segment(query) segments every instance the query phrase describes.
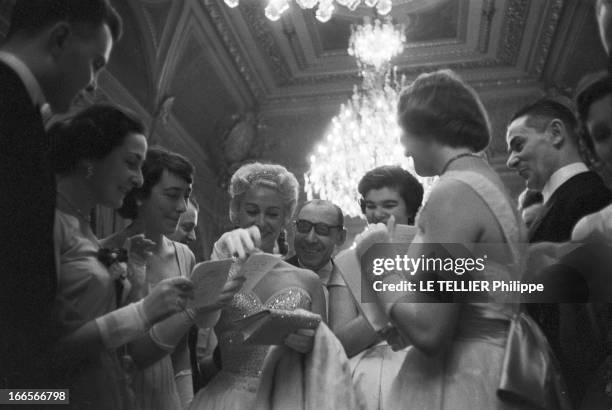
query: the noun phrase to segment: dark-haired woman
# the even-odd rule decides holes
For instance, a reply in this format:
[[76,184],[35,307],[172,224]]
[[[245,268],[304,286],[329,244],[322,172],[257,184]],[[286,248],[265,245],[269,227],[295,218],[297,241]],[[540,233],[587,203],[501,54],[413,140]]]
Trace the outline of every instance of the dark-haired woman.
[[147,244],[141,237],[131,238],[126,242],[130,248],[128,267],[114,257],[121,252],[105,252],[90,226],[90,215],[96,204],[119,209],[128,191],[142,184],[141,166],[146,154],[147,145],[142,123],[125,112],[110,106],[91,106],[65,122],[55,124],[49,131],[52,142],[51,160],[58,177],[54,243],[58,265],[58,293],[55,305],[55,316],[62,330],[63,336],[58,348],[65,370],[66,380],[60,384],[70,388],[70,404],[76,408],[101,409],[123,409],[132,407],[131,397],[123,370],[115,349],[145,334],[150,326],[183,308],[192,292],[190,280],[183,278],[167,280],[157,285],[145,299],[119,308],[115,282],[126,275],[130,281],[123,283],[137,293],[143,282],[137,273],[141,270],[133,263],[144,260]]
[[[342,343],[348,356],[351,357],[352,376],[355,389],[367,410],[387,409],[385,400],[388,392],[406,354],[406,350],[393,351],[390,345],[381,339],[359,312],[347,287],[337,286],[330,289],[330,315],[334,332]],[[386,223],[392,215],[397,224],[413,225],[423,199],[424,189],[418,180],[408,171],[398,166],[381,166],[368,171],[358,183],[358,191],[361,196],[360,205],[368,224]]]
[[[554,382],[558,375],[551,372],[550,351],[541,332],[526,315],[518,315],[518,299],[506,294],[502,295],[483,292],[478,300],[466,300],[458,293],[452,295],[426,292],[410,292],[391,295],[378,294],[400,335],[411,343],[404,362],[394,383],[386,404],[387,408],[399,408],[405,405],[420,409],[555,409],[566,408],[567,403]],[[475,92],[449,70],[420,75],[401,95],[398,106],[399,121],[403,131],[402,142],[408,155],[413,156],[416,172],[422,176],[440,176],[417,220],[418,233],[408,251],[409,257],[416,258],[431,254],[430,244],[458,243],[473,255],[483,251],[489,252],[485,270],[472,272],[472,280],[514,280],[520,277],[520,253],[517,246],[524,238],[525,232],[505,192],[502,181],[479,153],[487,147],[490,139],[489,124],[485,110]],[[385,283],[394,283],[408,278],[395,273],[384,278]],[[387,233],[387,226],[378,223],[371,232]],[[506,348],[509,339],[519,343],[515,350]],[[495,247],[481,248],[490,243],[499,245]],[[522,339],[515,338],[518,334],[530,336]],[[532,356],[519,354],[531,351]],[[519,356],[505,356],[514,353]]]
[[[158,147],[153,147],[148,150],[142,169],[144,183],[130,192],[119,211],[120,215],[133,221],[128,227],[104,241],[115,247],[134,235],[143,234],[155,244],[147,261],[146,282],[150,288],[166,278],[189,277],[195,263],[195,257],[187,245],[166,238],[175,232],[180,217],[187,209],[193,179],[194,167],[184,156]],[[203,311],[195,312],[192,317],[182,312],[151,328],[149,334],[131,344],[129,351],[139,369],[135,372],[133,384],[137,402],[140,408],[150,410],[174,410],[188,407],[193,397],[192,379],[186,339],[186,333],[195,321],[206,327],[212,327],[216,321],[215,311],[222,303],[230,301],[234,291],[238,290],[241,280],[228,282],[225,293],[221,295],[220,304]]]

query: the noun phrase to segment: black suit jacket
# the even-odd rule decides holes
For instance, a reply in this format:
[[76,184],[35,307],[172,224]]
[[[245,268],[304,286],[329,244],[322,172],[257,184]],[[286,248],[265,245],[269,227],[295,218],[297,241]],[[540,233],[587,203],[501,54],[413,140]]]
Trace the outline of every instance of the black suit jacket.
[[589,171],[574,176],[559,187],[548,200],[539,216],[533,223],[529,231],[529,242],[533,243],[546,241],[553,242],[564,242],[570,240],[572,231],[575,225],[582,217],[600,210],[612,202],[612,193],[604,184],[601,178],[595,172]]
[[[39,109],[33,105],[31,98],[20,78],[11,68],[0,62],[0,268],[1,274],[0,297],[0,313],[3,326],[0,336],[0,372],[8,385],[21,384],[20,377],[24,372],[36,371],[28,368],[36,360],[40,360],[54,334],[49,326],[50,310],[56,287],[56,269],[54,256],[53,229],[56,193],[54,176],[46,160],[48,142]],[[33,379],[27,387],[32,387],[36,382],[37,375],[25,374]]]
[[[586,304],[577,304],[539,303],[527,305],[527,309],[538,323],[546,335],[553,350],[560,362],[573,404],[578,407],[584,395],[586,387],[585,381],[601,361],[601,346],[595,335],[594,329],[590,329]],[[573,228],[582,217],[600,210],[612,202],[612,192],[606,188],[601,178],[595,172],[585,172],[572,177],[558,188],[545,205],[540,215],[534,222],[529,232],[529,242],[533,243],[546,241],[553,242],[565,242],[570,240]],[[562,264],[552,267],[541,274],[536,281],[544,283],[545,289],[557,289],[556,295],[570,299],[574,296],[580,299],[588,297],[588,288],[581,272]],[[568,333],[569,328],[578,330]]]

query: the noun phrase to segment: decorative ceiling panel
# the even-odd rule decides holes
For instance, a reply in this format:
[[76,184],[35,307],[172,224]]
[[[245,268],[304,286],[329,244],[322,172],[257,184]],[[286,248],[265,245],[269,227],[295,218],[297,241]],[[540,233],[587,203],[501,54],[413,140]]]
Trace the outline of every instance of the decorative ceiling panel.
[[[424,71],[444,67],[471,72],[470,76],[476,79],[481,72],[480,82],[487,83],[492,69],[502,72],[506,78],[511,71],[515,83],[520,83],[540,74],[560,16],[563,0],[548,0],[538,20],[528,25],[530,17],[534,21],[534,14],[542,8],[543,2],[530,2],[526,0],[440,0],[431,2],[405,2],[395,5],[392,15],[395,22],[406,24],[408,41],[405,52],[395,61],[400,71],[410,77]],[[238,9],[222,12],[226,19],[217,23],[220,29],[237,33],[238,41],[249,39],[257,46],[239,51],[243,61],[251,61],[264,85],[265,96],[259,103],[264,105],[278,99],[295,98],[334,91],[345,95],[350,92],[352,85],[360,81],[356,64],[346,51],[351,24],[358,23],[367,12],[358,9],[355,13],[340,12],[328,23],[323,24],[314,19],[312,11],[303,11],[294,6],[280,21],[272,22],[265,18],[262,5],[257,2],[243,3]],[[522,49],[533,47],[533,38],[540,40],[528,67],[519,58]]]
[[143,13],[145,17],[153,40],[156,48],[158,48],[172,7],[172,4],[171,0],[148,0],[143,2]]
[[[303,166],[297,158],[312,146],[330,119],[351,94],[354,86],[362,83],[356,61],[346,52],[351,24],[358,24],[372,11],[363,7],[353,12],[338,6],[335,16],[327,23],[318,22],[311,11],[300,9],[292,0],[290,9],[278,22],[271,22],[264,15],[265,0],[242,0],[240,6],[233,9],[226,6],[223,0],[115,0],[123,15],[126,8],[133,9],[136,19],[129,18],[127,34],[115,51],[111,67],[114,76],[153,114],[160,100],[169,95],[176,97],[172,113],[186,131],[203,147],[218,139],[218,124],[228,124],[235,115],[253,111],[261,116],[266,137],[288,139],[290,143],[277,145],[278,158],[290,158],[294,166]],[[592,3],[585,0],[395,0],[391,15],[395,22],[405,24],[408,42],[403,53],[394,60],[399,73],[406,75],[408,81],[421,73],[444,68],[453,69],[478,90],[494,114],[495,132],[491,154],[504,157],[503,133],[508,107],[514,107],[548,89],[571,90],[580,77],[593,66],[604,67],[605,58],[598,42]]]
[[225,87],[223,79],[216,73],[209,57],[203,50],[200,38],[192,37],[185,44],[183,53],[177,64],[180,69],[180,75],[174,76],[169,93],[175,97],[173,110],[183,126],[189,133],[199,139],[208,140],[212,138],[214,133],[214,126],[217,121],[227,116],[227,113],[237,112],[237,104],[232,100],[230,91]]

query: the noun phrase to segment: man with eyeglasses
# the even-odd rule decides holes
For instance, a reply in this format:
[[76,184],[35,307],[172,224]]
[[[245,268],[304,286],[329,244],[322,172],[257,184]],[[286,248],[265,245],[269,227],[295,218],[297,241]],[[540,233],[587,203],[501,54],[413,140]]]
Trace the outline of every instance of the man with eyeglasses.
[[332,255],[336,247],[342,245],[346,238],[346,231],[343,226],[344,220],[342,210],[330,201],[316,199],[308,202],[303,206],[297,215],[295,223],[296,229],[294,243],[295,255],[287,260],[291,264],[311,270],[318,274],[324,287],[324,291],[328,308],[328,316],[330,311],[329,300],[329,289],[334,286],[346,286],[333,264]]

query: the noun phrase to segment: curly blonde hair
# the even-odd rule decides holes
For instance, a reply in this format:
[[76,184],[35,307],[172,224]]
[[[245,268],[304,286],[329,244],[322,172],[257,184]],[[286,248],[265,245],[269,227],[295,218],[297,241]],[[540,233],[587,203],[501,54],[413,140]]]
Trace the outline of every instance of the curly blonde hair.
[[229,193],[231,197],[229,215],[231,223],[237,223],[239,210],[245,193],[252,187],[264,187],[272,189],[278,192],[281,196],[283,200],[283,206],[285,218],[284,227],[291,221],[297,206],[299,184],[295,176],[284,167],[277,164],[265,164],[256,162],[241,166],[232,176],[229,188]]

